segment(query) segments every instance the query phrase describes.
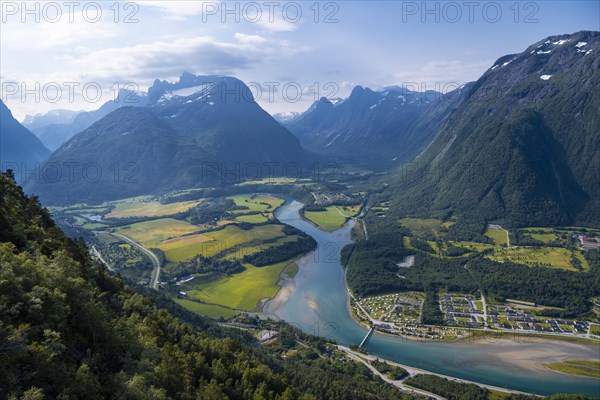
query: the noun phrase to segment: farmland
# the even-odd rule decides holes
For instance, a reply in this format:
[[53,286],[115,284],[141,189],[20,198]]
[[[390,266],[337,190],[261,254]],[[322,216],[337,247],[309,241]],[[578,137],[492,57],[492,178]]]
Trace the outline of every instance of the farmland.
[[201,199],[194,201],[185,201],[166,204],[162,204],[157,201],[144,201],[122,202],[116,203],[113,210],[104,216],[107,218],[116,218],[145,217],[159,217],[172,215],[187,211],[191,208],[196,206],[201,203]]
[[202,283],[200,279],[189,282],[192,285],[182,285],[182,290],[187,290],[187,295],[191,298],[199,300],[203,302],[221,305],[236,310],[254,311],[259,309],[259,302],[264,299],[273,297],[279,289],[278,283],[281,275],[285,268],[294,264],[288,261],[272,265],[258,268],[250,264],[245,264],[246,270],[238,274],[220,278],[216,280]]
[[348,218],[357,214],[361,206],[342,207],[334,206],[328,206],[325,211],[304,211],[304,217],[322,229],[329,232],[335,231],[343,226]]
[[223,317],[224,318],[231,318],[239,314],[239,313],[235,311],[228,308],[213,304],[208,304],[181,298],[178,298],[174,301],[188,310],[198,314],[207,316],[215,318]]
[[115,232],[128,237],[141,244],[147,247],[157,247],[163,241],[168,239],[190,234],[199,231],[199,227],[193,225],[185,221],[169,218],[162,218],[154,220],[146,221],[117,228]]

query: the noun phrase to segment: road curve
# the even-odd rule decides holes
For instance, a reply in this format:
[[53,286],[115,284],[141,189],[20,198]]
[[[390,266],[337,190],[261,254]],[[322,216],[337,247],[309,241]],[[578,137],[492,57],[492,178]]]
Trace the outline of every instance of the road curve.
[[125,241],[130,244],[134,246],[147,255],[151,260],[153,264],[154,268],[151,277],[150,284],[149,286],[154,289],[158,289],[159,278],[161,269],[160,261],[155,254],[138,243],[127,237],[116,233],[106,232],[99,232],[101,233],[105,233],[113,236]]

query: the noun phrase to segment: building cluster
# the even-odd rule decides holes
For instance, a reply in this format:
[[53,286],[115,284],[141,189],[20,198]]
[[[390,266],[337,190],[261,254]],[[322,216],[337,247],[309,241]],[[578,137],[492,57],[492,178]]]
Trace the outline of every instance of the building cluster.
[[552,319],[537,317],[525,310],[514,309],[506,306],[493,306],[488,309],[491,322],[490,326],[497,328],[537,332],[587,334],[590,322],[565,319]]
[[478,307],[475,298],[471,295],[464,295],[444,294],[440,300],[441,309],[444,314],[445,322],[448,325],[454,325],[470,327],[484,327],[483,316],[483,312],[482,307]]
[[581,246],[581,250],[596,250],[600,249],[600,242],[599,244],[596,238],[583,235],[577,235],[577,238],[580,242]]

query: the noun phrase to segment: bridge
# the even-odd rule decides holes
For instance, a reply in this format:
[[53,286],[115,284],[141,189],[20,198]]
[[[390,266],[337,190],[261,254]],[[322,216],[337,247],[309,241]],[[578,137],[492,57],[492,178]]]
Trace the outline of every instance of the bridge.
[[364,338],[361,342],[359,346],[359,348],[362,348],[375,329],[374,327],[371,327],[367,333]]

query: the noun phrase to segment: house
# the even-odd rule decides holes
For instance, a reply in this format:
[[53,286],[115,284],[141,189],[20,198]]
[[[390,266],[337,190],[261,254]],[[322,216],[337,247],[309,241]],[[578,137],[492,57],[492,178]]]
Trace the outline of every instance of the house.
[[580,242],[582,246],[582,250],[599,249],[600,249],[600,245],[595,238],[582,235],[580,235],[579,238]]

